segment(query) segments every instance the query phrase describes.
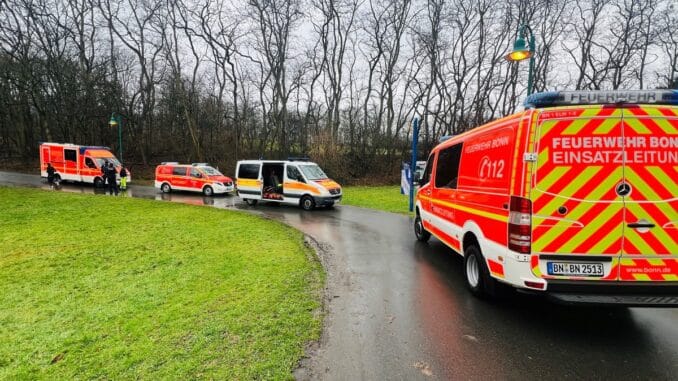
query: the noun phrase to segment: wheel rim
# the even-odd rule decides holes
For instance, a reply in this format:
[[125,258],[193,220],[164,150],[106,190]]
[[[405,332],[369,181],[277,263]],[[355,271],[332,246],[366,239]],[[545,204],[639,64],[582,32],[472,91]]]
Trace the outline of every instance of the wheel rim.
[[417,237],[421,237],[422,231],[422,225],[420,217],[417,217],[415,221],[415,233]]
[[206,187],[204,193],[206,194],[204,195],[211,196],[212,194],[212,188],[210,187]]
[[308,209],[307,210],[312,208],[312,200],[308,198],[307,197],[304,201],[303,206],[304,204],[304,209]]
[[479,264],[476,255],[470,255],[466,263],[466,267],[467,279],[470,286],[474,288],[478,287],[479,281]]
[[162,189],[163,192],[168,193],[170,188],[169,185],[165,184],[163,184]]

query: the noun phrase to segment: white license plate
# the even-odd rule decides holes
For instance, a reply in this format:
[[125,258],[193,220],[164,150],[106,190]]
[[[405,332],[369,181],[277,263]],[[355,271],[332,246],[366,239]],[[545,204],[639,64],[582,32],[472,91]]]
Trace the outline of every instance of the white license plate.
[[562,262],[547,262],[547,273],[550,275],[571,276],[600,277],[604,275],[604,268],[602,263],[584,263]]

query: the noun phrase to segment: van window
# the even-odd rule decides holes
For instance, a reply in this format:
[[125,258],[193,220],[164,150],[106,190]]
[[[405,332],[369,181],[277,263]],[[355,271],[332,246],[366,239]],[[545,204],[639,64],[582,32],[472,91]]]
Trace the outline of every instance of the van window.
[[287,178],[298,181],[304,181],[299,170],[296,166],[288,165],[287,168]]
[[173,167],[172,174],[178,176],[185,176],[186,174],[186,168],[182,167]]
[[300,169],[304,174],[307,179],[312,180],[320,180],[328,178],[326,174],[322,171],[319,166],[315,165],[300,165]]
[[436,168],[435,186],[438,188],[447,188],[456,189],[457,187],[459,168],[462,145],[462,142],[453,146],[444,149],[439,152]]
[[76,150],[69,149],[65,149],[64,152],[64,156],[66,161],[73,161],[73,162],[77,161],[77,155]]
[[432,170],[434,158],[434,154],[431,154],[428,159],[424,170],[421,176],[420,183],[422,184],[426,184],[430,182],[430,178]]
[[190,176],[196,178],[201,178],[202,176],[201,172],[197,169],[195,168],[191,168],[190,172]]
[[89,168],[97,169],[95,168],[97,168],[94,162],[91,158],[87,157],[85,159],[85,165]]
[[249,179],[258,179],[259,173],[259,164],[241,164],[239,168],[237,176],[238,178]]

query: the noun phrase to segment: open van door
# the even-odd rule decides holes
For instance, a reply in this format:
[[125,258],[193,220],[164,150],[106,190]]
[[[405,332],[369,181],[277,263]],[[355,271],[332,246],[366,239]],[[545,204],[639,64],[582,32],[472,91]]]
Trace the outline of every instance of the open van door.
[[624,234],[619,270],[619,279],[623,281],[644,281],[649,282],[678,281],[678,106],[668,106],[642,105],[623,109],[623,134],[625,138],[624,195],[625,212],[623,216]]
[[243,161],[238,163],[236,170],[236,182],[238,195],[247,202],[253,204],[262,198],[263,183],[261,171],[262,162],[252,161]]

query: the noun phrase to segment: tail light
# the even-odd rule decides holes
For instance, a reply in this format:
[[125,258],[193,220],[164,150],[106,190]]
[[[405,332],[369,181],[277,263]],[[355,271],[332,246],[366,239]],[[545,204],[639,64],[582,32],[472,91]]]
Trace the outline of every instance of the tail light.
[[531,243],[532,239],[531,234],[531,216],[532,208],[531,201],[526,198],[514,196],[511,196],[510,203],[509,223],[508,232],[509,243],[508,244],[509,249],[524,254],[531,254]]

